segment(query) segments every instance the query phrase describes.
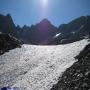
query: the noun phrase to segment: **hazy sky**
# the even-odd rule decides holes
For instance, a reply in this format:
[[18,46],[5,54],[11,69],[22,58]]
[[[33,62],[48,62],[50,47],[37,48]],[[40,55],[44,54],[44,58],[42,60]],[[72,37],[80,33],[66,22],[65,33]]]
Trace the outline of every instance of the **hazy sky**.
[[46,18],[51,21],[54,25],[58,26],[63,23],[66,23],[78,17],[83,16],[90,15],[90,0],[0,0],[0,14],[5,14],[5,15],[9,13],[12,17],[16,25],[18,24],[22,26],[25,24],[28,25],[35,24],[39,22],[43,19]]

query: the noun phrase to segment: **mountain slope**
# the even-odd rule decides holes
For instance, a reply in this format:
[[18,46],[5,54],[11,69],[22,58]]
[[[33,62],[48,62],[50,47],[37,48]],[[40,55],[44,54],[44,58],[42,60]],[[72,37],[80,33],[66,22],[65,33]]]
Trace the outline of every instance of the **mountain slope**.
[[82,16],[72,21],[67,24],[64,24],[60,25],[58,29],[59,29],[61,33],[70,33],[75,31],[75,32],[79,30],[82,26],[83,24],[84,26],[87,22],[87,16],[85,17],[86,16]]
[[50,44],[54,43],[55,44],[63,44],[70,43],[81,40],[89,36],[90,30],[90,16],[84,16],[80,17],[74,20],[67,24],[64,24],[60,25],[60,27],[58,29],[61,34],[57,37],[52,40]]
[[84,40],[76,42],[70,44],[54,46],[45,46],[27,45],[22,45],[22,47],[20,48],[15,49],[0,56],[0,87],[7,86],[7,85],[11,86],[15,86],[20,87],[21,90],[50,90],[53,84],[57,83],[58,81],[59,76],[62,75],[62,71],[63,72],[75,62],[75,61],[74,57],[79,54],[79,53],[87,44],[88,43],[87,40]]

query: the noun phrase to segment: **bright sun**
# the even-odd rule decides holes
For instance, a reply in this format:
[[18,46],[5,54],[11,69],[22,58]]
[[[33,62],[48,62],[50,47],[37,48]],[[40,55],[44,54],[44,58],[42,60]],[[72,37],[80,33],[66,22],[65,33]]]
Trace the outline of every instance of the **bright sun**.
[[42,0],[42,3],[45,7],[47,5],[48,1],[49,0]]

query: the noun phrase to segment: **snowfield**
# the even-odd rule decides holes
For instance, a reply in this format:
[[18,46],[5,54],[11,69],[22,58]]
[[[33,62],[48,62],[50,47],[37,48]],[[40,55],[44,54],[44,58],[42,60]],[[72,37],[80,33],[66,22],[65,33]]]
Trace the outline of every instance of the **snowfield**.
[[66,69],[70,67],[76,60],[74,58],[75,56],[79,54],[79,53],[88,43],[88,41],[86,40],[83,40],[69,44],[64,45],[50,46],[44,46],[26,45],[22,45],[22,47],[21,48],[17,48],[13,50],[11,50],[0,56],[0,87],[7,86],[11,86],[20,87],[20,90],[50,90],[51,87],[58,82],[58,79]]

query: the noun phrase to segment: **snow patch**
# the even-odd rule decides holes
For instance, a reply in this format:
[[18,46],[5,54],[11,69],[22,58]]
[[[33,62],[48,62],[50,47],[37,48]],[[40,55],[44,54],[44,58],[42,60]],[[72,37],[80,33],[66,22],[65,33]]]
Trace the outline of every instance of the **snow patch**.
[[83,28],[85,25],[81,25],[81,28],[80,26],[79,30]]
[[66,69],[70,67],[75,61],[74,57],[79,54],[80,51],[88,44],[87,40],[83,40],[69,44],[64,45],[50,46],[44,46],[26,45],[22,45],[22,48],[17,48],[13,50],[10,50],[10,52],[8,52],[0,56],[0,87],[9,86],[20,87],[20,90],[50,90],[51,87],[58,82],[58,79]]
[[75,32],[70,32],[73,34],[75,34]]
[[61,33],[59,33],[55,35],[54,38],[58,37]]

